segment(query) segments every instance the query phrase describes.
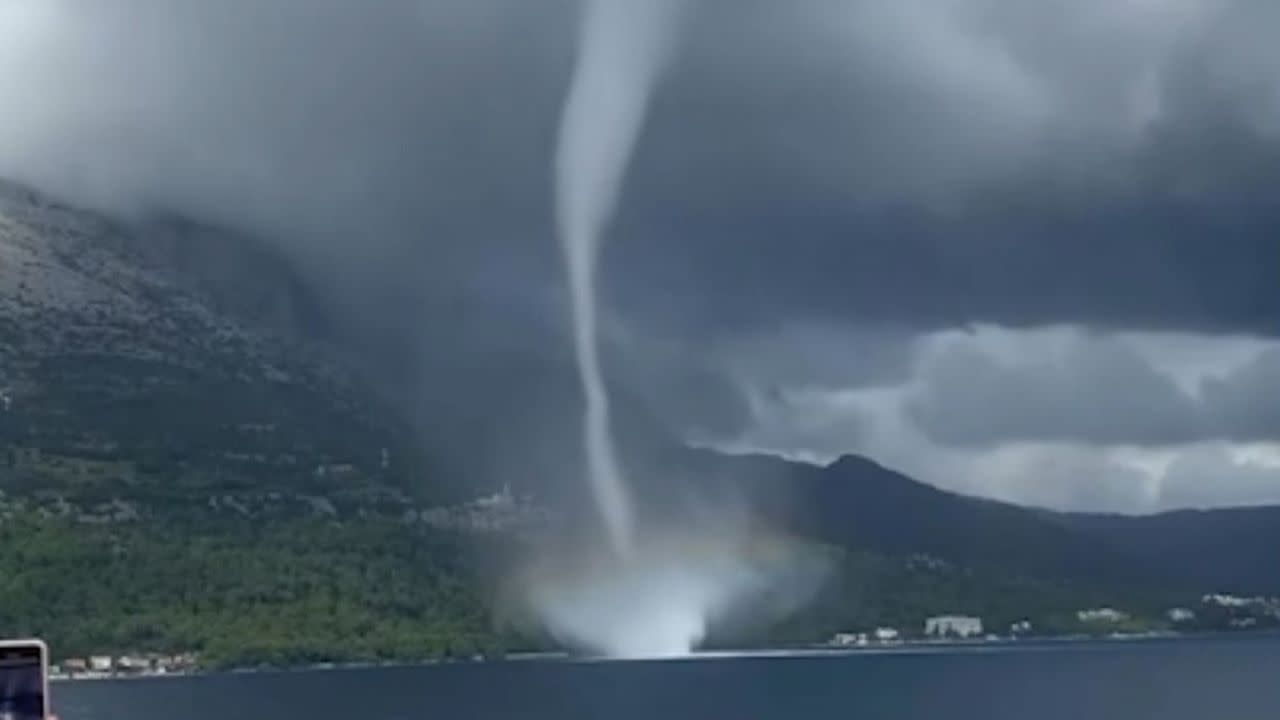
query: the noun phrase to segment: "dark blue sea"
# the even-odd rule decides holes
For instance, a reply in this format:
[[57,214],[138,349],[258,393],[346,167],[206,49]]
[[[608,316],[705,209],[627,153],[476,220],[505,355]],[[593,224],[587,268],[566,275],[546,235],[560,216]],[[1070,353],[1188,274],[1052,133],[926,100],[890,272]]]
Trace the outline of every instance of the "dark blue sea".
[[62,720],[227,720],[245,718],[280,720],[340,719],[381,720],[520,718],[642,720],[685,718],[766,719],[891,718],[980,720],[1225,719],[1280,720],[1280,638],[1255,637],[1024,645],[788,656],[714,657],[672,661],[630,662],[518,661],[415,667],[218,675],[202,677],[56,683],[53,698]]

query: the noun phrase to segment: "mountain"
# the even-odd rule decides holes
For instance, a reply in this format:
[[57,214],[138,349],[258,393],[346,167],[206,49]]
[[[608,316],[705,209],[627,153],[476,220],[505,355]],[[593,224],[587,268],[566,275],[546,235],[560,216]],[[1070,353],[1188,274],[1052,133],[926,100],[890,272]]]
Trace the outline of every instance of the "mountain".
[[1180,579],[1184,584],[1219,591],[1280,594],[1280,507],[1242,507],[1207,510],[1184,510],[1139,517],[1101,514],[1058,514],[1049,517],[1062,526],[1097,539],[1112,547],[1122,548],[1137,559],[1138,567],[1147,568],[1167,577]]
[[[42,634],[79,653],[137,650],[198,651],[215,664],[291,663],[345,659],[411,659],[493,648],[537,646],[546,639],[504,636],[487,584],[525,534],[594,515],[580,483],[577,380],[565,349],[537,352],[544,330],[512,319],[465,349],[443,343],[426,351],[430,382],[411,386],[366,345],[352,341],[289,263],[255,238],[169,216],[123,221],[64,205],[21,187],[0,183],[0,579],[0,634]],[[841,629],[887,623],[910,629],[932,614],[956,611],[979,613],[999,626],[1031,615],[1071,632],[1074,608],[1132,601],[1159,617],[1165,605],[1208,592],[1280,593],[1280,508],[1231,509],[1137,517],[1059,513],[951,494],[854,455],[822,467],[763,456],[734,456],[682,446],[652,399],[625,385],[614,392],[615,421],[635,493],[648,513],[677,514],[705,508],[749,508],[755,521],[839,556],[837,575],[808,611],[760,642],[809,642]],[[484,313],[451,321],[461,330]]]
[[139,487],[223,485],[305,487],[331,467],[373,481],[411,486],[423,463],[407,425],[394,417],[317,335],[318,310],[286,265],[248,238],[170,219],[125,223],[67,206],[20,187],[0,184],[0,437],[9,482],[55,488],[90,481]]
[[744,495],[759,514],[801,535],[844,547],[866,549],[894,556],[926,554],[969,566],[1039,577],[1068,579],[1102,586],[1155,587],[1181,590],[1280,593],[1280,507],[1185,511],[1143,516],[1060,513],[960,495],[935,488],[859,456],[846,456],[824,467],[792,462],[769,456],[727,456],[707,451],[685,451],[669,455],[662,477],[678,477],[680,485],[701,485],[704,492]]

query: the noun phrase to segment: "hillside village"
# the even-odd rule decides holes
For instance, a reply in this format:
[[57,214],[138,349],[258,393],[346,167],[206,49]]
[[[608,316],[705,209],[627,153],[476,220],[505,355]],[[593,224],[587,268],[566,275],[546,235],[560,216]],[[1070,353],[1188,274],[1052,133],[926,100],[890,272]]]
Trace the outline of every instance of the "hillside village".
[[1075,627],[1047,632],[1030,619],[1022,619],[1000,628],[986,627],[981,617],[962,615],[943,615],[926,618],[921,628],[876,627],[872,630],[836,633],[828,642],[830,646],[844,648],[893,645],[917,642],[1002,642],[1021,639],[1075,637],[1125,639],[1201,632],[1267,629],[1280,629],[1280,597],[1244,597],[1221,593],[1210,593],[1202,596],[1195,608],[1171,607],[1158,617],[1147,617],[1109,607],[1086,608],[1075,611],[1071,624]]

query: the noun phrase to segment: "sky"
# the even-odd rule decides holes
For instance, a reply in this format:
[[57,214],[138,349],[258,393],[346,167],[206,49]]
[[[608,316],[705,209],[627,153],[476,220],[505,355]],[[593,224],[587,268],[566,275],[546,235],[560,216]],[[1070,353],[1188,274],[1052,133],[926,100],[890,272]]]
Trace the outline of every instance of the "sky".
[[[859,452],[943,488],[1052,508],[1129,512],[1280,502],[1280,215],[1272,194],[1280,177],[1280,5],[1260,0],[789,0],[689,0],[603,253],[603,333],[613,381],[693,443],[820,461]],[[349,323],[381,341],[380,361],[405,369],[426,413],[446,418],[537,402],[573,385],[546,379],[568,360],[563,283],[552,226],[552,146],[572,63],[580,7],[570,0],[224,0],[0,0],[0,175],[127,218],[165,210],[255,235],[290,258]]]

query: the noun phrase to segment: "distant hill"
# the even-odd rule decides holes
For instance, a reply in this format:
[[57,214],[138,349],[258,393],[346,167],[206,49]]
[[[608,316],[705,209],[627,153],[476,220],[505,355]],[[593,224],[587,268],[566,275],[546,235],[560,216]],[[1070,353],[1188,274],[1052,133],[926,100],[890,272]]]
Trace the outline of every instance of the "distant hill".
[[846,547],[871,550],[892,555],[928,554],[971,566],[1042,577],[1071,579],[1101,585],[1148,586],[1197,591],[1280,592],[1280,507],[1177,512],[1144,517],[1059,513],[964,496],[938,489],[859,456],[846,456],[823,468],[765,456],[727,456],[705,450],[670,454],[668,477],[678,474],[681,482],[700,486],[708,493],[741,492],[761,514],[796,533]]
[[1280,506],[1204,510],[1184,510],[1139,517],[1096,514],[1050,514],[1049,518],[1065,527],[1123,549],[1138,560],[1138,567],[1156,571],[1165,577],[1175,578],[1185,584],[1217,591],[1226,591],[1280,594]]

